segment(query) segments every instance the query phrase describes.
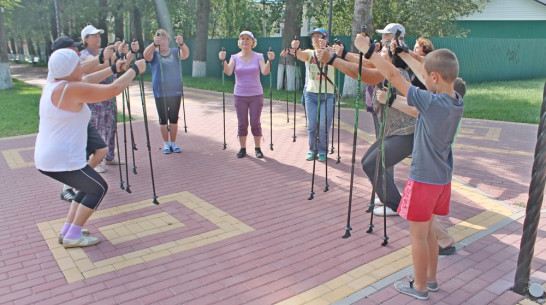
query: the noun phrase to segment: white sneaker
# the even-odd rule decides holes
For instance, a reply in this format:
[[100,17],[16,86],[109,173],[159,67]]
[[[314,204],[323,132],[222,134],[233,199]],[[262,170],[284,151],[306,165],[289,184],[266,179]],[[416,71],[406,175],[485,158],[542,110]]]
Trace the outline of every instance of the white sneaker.
[[397,212],[392,210],[391,208],[387,207],[379,207],[381,208],[377,208],[373,210],[374,215],[379,216],[383,216],[384,214],[384,208],[386,211],[386,216],[397,216],[398,214]]
[[379,198],[375,198],[374,203],[375,206],[382,206],[384,205],[383,202],[381,202]]
[[99,164],[100,165],[98,165],[94,168],[97,173],[103,173],[107,170],[104,168]]
[[64,236],[63,243],[64,248],[83,247],[91,246],[99,243],[100,239],[96,237],[91,236],[82,234],[80,239],[69,239],[65,237]]

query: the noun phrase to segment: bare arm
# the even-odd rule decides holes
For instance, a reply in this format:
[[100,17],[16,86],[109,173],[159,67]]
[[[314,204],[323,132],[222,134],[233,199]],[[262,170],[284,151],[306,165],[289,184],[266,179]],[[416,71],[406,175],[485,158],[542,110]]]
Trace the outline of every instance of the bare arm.
[[405,52],[402,52],[398,54],[400,58],[406,62],[410,68],[422,83],[424,84],[424,76],[426,72],[423,67],[422,63],[417,60],[409,54]]
[[[408,90],[411,85],[399,72],[397,68],[378,54],[373,52],[370,58],[370,60],[379,71],[383,74],[385,78],[391,82],[393,86],[397,88],[402,93],[407,96]],[[358,34],[355,40],[355,45],[359,50],[365,54],[368,50],[370,45],[370,41],[369,37]]]
[[143,58],[148,62],[150,62],[152,60],[154,51],[156,50],[157,46],[156,46],[153,41],[149,46],[147,46],[143,52]]
[[[87,75],[82,78],[82,81],[88,83],[97,84],[114,74],[112,68],[108,67],[101,70]],[[120,72],[125,69],[126,60],[118,60],[116,63],[116,72]]]
[[273,51],[268,51],[267,56],[268,54],[268,60],[266,63],[264,60],[260,60],[259,62],[260,68],[261,73],[264,75],[268,75],[271,71],[271,64],[275,57],[275,55]]
[[[392,107],[413,117],[418,117],[419,113],[419,112],[415,107],[407,105],[407,98],[403,96],[397,95],[395,100],[393,102]],[[383,90],[378,90],[377,93],[377,100],[382,104],[386,104],[386,92],[382,91]]]
[[[231,76],[234,70],[235,65],[235,61],[234,60],[230,60],[229,63],[226,63],[226,52],[227,51],[223,50],[219,52],[219,58],[221,61],[224,73],[229,76]],[[235,54],[231,57],[236,56],[236,54]]]
[[[358,64],[343,60],[339,58],[335,58],[333,62],[332,61],[332,66],[339,70],[343,73],[355,79],[359,78],[358,77]],[[383,76],[377,69],[373,69],[362,67],[361,74],[361,81],[368,84],[375,85],[383,80]],[[317,49],[317,57],[321,63],[327,63],[332,59],[332,54],[325,49]]]

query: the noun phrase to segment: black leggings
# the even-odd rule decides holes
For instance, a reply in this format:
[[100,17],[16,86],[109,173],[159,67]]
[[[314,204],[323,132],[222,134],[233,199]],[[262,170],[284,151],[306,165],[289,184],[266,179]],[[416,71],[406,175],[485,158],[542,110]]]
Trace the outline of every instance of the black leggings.
[[[375,192],[381,201],[388,207],[395,211],[397,211],[401,198],[400,194],[395,183],[393,174],[391,170],[394,166],[412,153],[414,134],[408,135],[397,135],[384,138],[386,177],[386,189],[387,191],[386,198],[383,192],[382,172],[381,167],[378,173],[377,182],[375,186]],[[362,158],[362,167],[372,184],[373,184],[374,179],[378,152],[379,140],[376,140]]]
[[[179,111],[181,102],[181,96],[171,96],[169,97],[165,97],[155,98],[156,108],[158,113],[159,119],[159,125],[167,125],[167,120],[172,124],[177,124]],[[164,109],[166,105],[167,109]]]
[[104,197],[108,189],[108,186],[105,180],[92,168],[87,164],[84,168],[72,171],[54,172],[50,172],[38,170],[43,174],[52,178],[60,182],[71,186],[79,190],[73,201],[81,204],[91,209],[97,209]]

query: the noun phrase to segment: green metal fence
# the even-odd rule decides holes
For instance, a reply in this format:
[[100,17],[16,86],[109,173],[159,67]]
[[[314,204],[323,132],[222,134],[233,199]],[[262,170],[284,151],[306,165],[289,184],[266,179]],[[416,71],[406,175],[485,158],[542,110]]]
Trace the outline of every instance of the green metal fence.
[[[516,80],[546,77],[546,39],[512,39],[490,38],[444,38],[432,37],[431,40],[437,48],[448,48],[457,54],[460,65],[460,76],[470,83],[490,81]],[[221,66],[218,60],[218,53],[223,45],[228,55],[238,53],[237,39],[209,39],[207,47],[207,77],[221,77]],[[277,65],[282,58],[278,55],[281,50],[282,38],[278,37],[258,38],[258,45],[254,50],[265,55],[270,45],[277,55],[272,67],[273,79],[277,78]],[[191,75],[193,53],[184,63],[184,74]],[[406,41],[409,46],[413,46],[417,37],[407,36]],[[346,45],[350,44],[350,36],[340,36],[339,39]],[[309,47],[310,41],[308,37],[302,37],[302,47]],[[186,41],[191,51],[193,49],[193,40]],[[269,76],[262,76],[262,82],[267,85]],[[302,73],[306,72],[301,64]]]

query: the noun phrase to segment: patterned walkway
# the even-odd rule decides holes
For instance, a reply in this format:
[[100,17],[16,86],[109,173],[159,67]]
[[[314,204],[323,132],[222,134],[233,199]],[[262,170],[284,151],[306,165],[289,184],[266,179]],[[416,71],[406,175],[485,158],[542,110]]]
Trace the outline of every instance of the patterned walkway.
[[[131,150],[128,169],[122,168],[124,186],[130,184],[132,193],[121,190],[118,166],[109,166],[103,175],[110,185],[107,197],[85,227],[103,241],[95,247],[65,250],[55,241],[68,206],[58,198],[62,185],[36,171],[33,165],[34,134],[0,139],[0,303],[5,304],[515,304],[532,304],[512,291],[525,211],[520,207],[527,202],[537,125],[465,119],[455,147],[455,167],[451,213],[440,221],[456,239],[457,254],[439,259],[440,292],[429,294],[430,301],[418,301],[396,292],[391,284],[411,273],[411,251],[407,222],[399,217],[386,218],[388,245],[382,246],[384,226],[382,218],[373,218],[374,232],[366,233],[370,219],[365,206],[370,197],[371,187],[358,162],[373,140],[373,127],[368,113],[360,113],[350,238],[342,239],[347,220],[354,111],[343,109],[341,115],[340,152],[341,162],[336,165],[337,151],[329,155],[327,177],[325,163],[317,163],[313,200],[309,200],[313,163],[303,160],[307,150],[307,136],[302,108],[298,105],[296,120],[296,142],[293,142],[293,113],[287,124],[285,103],[273,102],[273,151],[269,150],[270,121],[268,100],[262,116],[264,160],[255,158],[252,151],[253,143],[248,144],[250,155],[237,160],[236,118],[230,94],[226,98],[226,134],[227,150],[223,150],[222,102],[221,93],[186,89],[187,134],[180,123],[179,142],[182,154],[163,155],[151,89],[147,83],[147,107],[150,118],[151,151],[158,205],[152,203],[152,185],[143,121],[139,119],[133,123],[137,148],[135,152],[136,175],[132,173]],[[543,285],[546,281],[546,214],[542,211],[530,281]],[[13,65],[12,76],[37,85],[43,84],[45,69]],[[402,187],[407,177],[410,159],[395,167],[397,184]],[[132,88],[132,109],[137,117],[143,112],[135,83]],[[326,177],[330,189],[323,193]],[[118,128],[123,140],[123,126],[120,122]]]

